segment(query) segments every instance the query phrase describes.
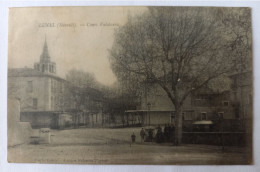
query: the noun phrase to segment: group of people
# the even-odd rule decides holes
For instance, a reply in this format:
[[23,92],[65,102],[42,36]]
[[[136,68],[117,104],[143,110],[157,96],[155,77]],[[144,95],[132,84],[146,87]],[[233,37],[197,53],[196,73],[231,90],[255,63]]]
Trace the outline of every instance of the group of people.
[[165,124],[164,130],[165,142],[173,142],[174,140],[175,126],[172,124],[168,125],[170,124]]
[[[148,128],[146,129],[142,128],[140,132],[141,140],[141,142],[151,142],[156,141],[157,143],[168,142],[173,142],[174,140],[174,138],[175,126],[171,124],[165,124],[163,131],[162,128],[159,124],[154,130],[153,128]],[[136,137],[134,133],[131,136],[132,142],[135,142],[135,139]],[[155,129],[158,131],[154,132]]]
[[162,130],[161,126],[160,125],[157,127],[157,131],[155,139],[157,143],[168,142],[173,142],[174,140],[174,135],[175,129],[174,125],[165,124],[163,131]]

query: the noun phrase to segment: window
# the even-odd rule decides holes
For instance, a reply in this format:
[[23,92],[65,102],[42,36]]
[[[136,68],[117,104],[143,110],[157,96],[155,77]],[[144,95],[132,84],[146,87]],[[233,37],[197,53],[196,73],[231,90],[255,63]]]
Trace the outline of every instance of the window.
[[209,97],[204,95],[197,95],[195,99],[195,105],[201,107],[209,106],[208,105]]
[[32,93],[33,91],[33,82],[32,81],[28,81],[27,84],[27,92]]
[[55,97],[51,96],[51,109],[54,110],[54,98]]
[[52,78],[51,80],[51,91],[53,94],[54,90],[54,83]]
[[223,101],[223,105],[225,106],[229,106],[229,102],[227,101]]
[[207,116],[206,112],[201,112],[201,120],[207,120]]
[[37,109],[38,104],[37,99],[38,98],[33,98],[33,109]]
[[171,113],[170,118],[170,122],[173,123],[174,123],[175,117],[175,113]]
[[220,120],[224,118],[224,112],[218,112],[218,119],[220,119]]

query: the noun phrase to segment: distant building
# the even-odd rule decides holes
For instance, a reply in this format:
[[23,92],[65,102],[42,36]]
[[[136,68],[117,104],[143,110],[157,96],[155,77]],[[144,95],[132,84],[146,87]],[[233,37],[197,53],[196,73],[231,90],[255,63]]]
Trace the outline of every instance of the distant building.
[[79,126],[94,127],[101,127],[104,125],[105,121],[105,117],[103,111],[104,99],[103,95],[100,91],[93,88],[87,87],[85,88],[73,87],[72,95],[73,94],[72,102],[74,102],[75,106],[73,110],[70,112],[77,112],[78,117],[74,115],[77,121],[74,123]]
[[[183,131],[192,131],[194,127],[194,124],[199,124],[208,123],[212,124],[212,128],[206,130],[217,131],[221,130],[230,131],[245,131],[244,124],[243,126],[244,121],[248,121],[247,127],[251,125],[252,109],[252,73],[248,72],[243,74],[243,84],[238,84],[238,77],[242,77],[238,74],[235,74],[230,77],[233,83],[230,90],[222,92],[217,92],[205,87],[193,92],[185,100],[182,108],[183,126]],[[175,109],[171,101],[163,89],[158,86],[153,86],[153,88],[148,91],[144,91],[144,93],[141,97],[141,105],[136,109],[130,109],[125,112],[130,116],[143,116],[143,125],[162,125],[170,123],[174,124],[175,118]],[[220,122],[222,126],[220,128]]]

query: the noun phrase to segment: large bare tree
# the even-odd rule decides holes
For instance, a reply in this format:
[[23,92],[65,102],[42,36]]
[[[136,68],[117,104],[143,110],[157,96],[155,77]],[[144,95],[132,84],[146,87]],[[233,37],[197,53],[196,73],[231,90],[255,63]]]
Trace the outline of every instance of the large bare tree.
[[[111,61],[112,67],[116,75],[120,78],[139,78],[135,80],[157,84],[165,91],[175,108],[176,119],[175,142],[177,145],[181,143],[182,137],[182,107],[185,100],[192,92],[207,85],[212,80],[231,71],[235,56],[228,56],[233,53],[228,53],[230,41],[228,33],[230,28],[225,26],[222,21],[223,13],[219,14],[218,8],[203,8],[181,7],[150,7],[148,11],[140,16],[130,17],[127,23],[116,31],[114,44],[111,50]],[[127,73],[128,77],[124,77]]]

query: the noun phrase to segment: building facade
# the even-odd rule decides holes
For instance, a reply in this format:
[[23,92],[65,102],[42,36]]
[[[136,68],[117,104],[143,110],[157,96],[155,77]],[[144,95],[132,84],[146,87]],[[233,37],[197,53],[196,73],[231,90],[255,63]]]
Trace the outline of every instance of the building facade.
[[65,80],[61,78],[56,75],[56,64],[52,62],[48,50],[47,42],[45,40],[42,53],[40,57],[40,61],[34,64],[34,69],[30,68],[16,68],[8,69],[8,96],[18,99],[20,103],[21,112],[20,119],[23,122],[30,122],[33,128],[42,128],[46,127],[57,128],[69,118],[67,113],[65,113],[67,109],[72,109],[74,105],[72,102],[68,102],[66,98],[68,92],[67,91],[69,83]]
[[52,128],[59,129],[72,127],[76,128],[81,126],[90,127],[98,127],[103,126],[105,117],[103,115],[103,96],[101,92],[96,89],[87,87],[88,88],[81,88],[56,75],[56,63],[51,61],[51,56],[49,55],[47,42],[45,38],[42,54],[40,56],[40,61],[34,64],[34,68],[16,68],[8,69],[8,96],[19,100],[21,107],[20,120],[23,122],[30,122],[32,128]]
[[[230,76],[232,82],[232,86],[229,90],[221,92],[214,91],[208,87],[202,88],[191,93],[185,100],[182,107],[183,132],[191,132],[199,125],[203,125],[207,123],[211,126],[202,131],[218,131],[223,130],[227,132],[245,132],[246,128],[245,126],[251,126],[252,110],[252,88],[251,77],[252,73],[249,71],[245,77],[244,75],[243,84],[238,84],[237,76],[242,77],[237,74]],[[158,86],[148,91],[144,91],[141,100],[141,105],[135,109],[126,111],[130,116],[143,115],[143,125],[157,125],[174,124],[175,116],[175,109],[171,101],[163,89]],[[222,126],[220,128],[220,122]]]

